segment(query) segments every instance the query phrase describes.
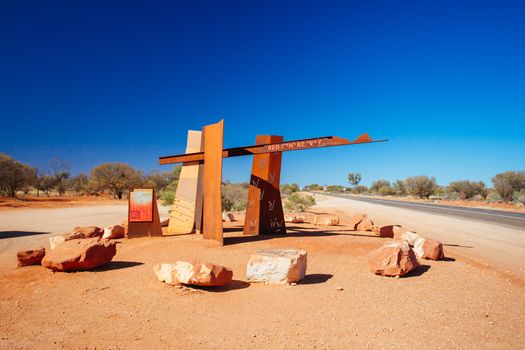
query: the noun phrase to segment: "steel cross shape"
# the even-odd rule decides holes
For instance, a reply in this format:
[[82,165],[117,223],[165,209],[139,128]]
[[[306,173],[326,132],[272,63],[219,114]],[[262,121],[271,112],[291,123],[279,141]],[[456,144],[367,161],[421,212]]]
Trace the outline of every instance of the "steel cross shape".
[[388,140],[372,140],[366,132],[352,141],[336,136],[331,136],[285,141],[282,136],[270,135],[258,135],[254,145],[223,149],[223,137],[224,121],[202,127],[202,131],[189,131],[186,154],[159,157],[159,164],[183,163],[167,234],[182,234],[202,231],[204,238],[216,240],[222,245],[224,240],[223,235],[221,194],[222,172],[222,158],[252,155],[253,159],[243,235],[274,234],[286,234],[280,190],[280,177],[282,152],[317,148],[380,142]]

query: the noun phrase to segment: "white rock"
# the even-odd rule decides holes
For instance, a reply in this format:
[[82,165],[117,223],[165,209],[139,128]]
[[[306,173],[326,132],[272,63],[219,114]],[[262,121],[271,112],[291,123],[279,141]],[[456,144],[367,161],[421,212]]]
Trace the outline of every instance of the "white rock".
[[259,282],[264,282],[272,284],[284,284],[298,282],[305,277],[307,262],[307,252],[303,250],[289,249],[276,249],[274,250],[262,250],[258,251],[250,257],[247,267],[246,277],[248,281]]
[[407,241],[410,246],[414,246],[415,241],[419,238],[423,238],[420,235],[414,232],[408,231],[407,231],[402,234],[401,235],[401,239]]
[[423,247],[425,242],[425,238],[421,237],[420,237],[415,240],[413,249],[414,251],[414,252],[418,258],[422,258],[424,255],[424,249]]
[[174,264],[168,263],[155,264],[153,268],[155,274],[160,281],[170,285],[186,284],[190,285],[211,286],[221,286],[230,283],[234,272],[229,268],[211,263],[199,262],[194,262],[178,261]]
[[49,238],[50,246],[51,249],[54,249],[56,246],[65,242],[65,237],[62,235],[58,235],[60,236],[53,236]]

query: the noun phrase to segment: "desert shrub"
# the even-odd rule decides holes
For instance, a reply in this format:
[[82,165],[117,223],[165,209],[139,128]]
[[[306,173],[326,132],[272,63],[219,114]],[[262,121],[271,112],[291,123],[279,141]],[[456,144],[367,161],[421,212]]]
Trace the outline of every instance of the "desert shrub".
[[349,173],[347,177],[350,184],[354,187],[358,186],[362,178],[361,174],[359,173]]
[[77,195],[83,194],[87,191],[87,187],[89,179],[87,175],[82,173],[81,173],[76,176],[70,179],[68,183],[68,189],[72,191]]
[[[157,190],[157,195],[162,201],[163,205],[167,206],[173,204],[175,197],[178,184],[182,167],[180,165],[176,165],[171,171],[162,173],[163,180],[156,179],[148,179],[152,182],[159,181],[154,185],[159,187],[164,186],[159,190],[161,191]],[[165,181],[169,184],[164,185]]]
[[369,190],[368,189],[366,186],[362,185],[358,185],[351,189],[351,193],[356,194],[360,194],[365,193]]
[[131,188],[142,185],[143,181],[141,173],[125,163],[104,163],[99,165],[91,170],[90,186],[97,191],[102,191],[107,190],[119,199],[122,199],[123,195],[127,193]]
[[296,211],[303,212],[311,207],[316,204],[315,198],[310,195],[302,195],[298,193],[292,193],[286,200],[285,205],[285,209],[292,211]]
[[70,165],[64,161],[60,161],[56,159],[54,159],[49,162],[51,176],[55,179],[55,183],[54,187],[60,196],[64,195],[69,185],[68,181],[70,177]]
[[518,204],[525,204],[525,189],[521,189],[520,191],[515,191],[513,194],[513,201]]
[[403,180],[396,180],[392,185],[393,194],[394,194],[398,196],[403,196],[407,194],[406,188]]
[[16,197],[17,192],[32,185],[36,175],[36,170],[32,167],[16,160],[7,155],[0,153],[0,195],[6,195],[10,197]]
[[448,186],[451,192],[457,192],[459,199],[472,199],[474,196],[479,195],[483,197],[486,195],[487,191],[485,185],[482,181],[478,182],[466,180],[462,180],[458,181],[451,182]]
[[498,192],[494,190],[489,190],[485,199],[487,203],[494,203],[501,202],[502,200],[502,199]]
[[381,187],[378,190],[378,194],[382,196],[386,196],[395,194],[394,190],[391,188],[393,187],[387,186],[386,185]]
[[335,193],[341,193],[345,191],[345,187],[344,186],[336,185],[330,185],[326,187],[326,191],[328,192]]
[[294,183],[290,184],[285,184],[281,185],[280,190],[281,188],[281,194],[285,195],[286,196],[296,192],[300,191],[300,188],[298,184]]
[[497,174],[491,179],[495,189],[505,202],[512,201],[514,192],[518,192],[525,188],[525,171],[509,171]]
[[246,209],[248,193],[249,189],[249,184],[245,183],[231,183],[227,182],[222,184],[222,207],[223,211],[230,211],[232,210],[237,211],[241,211]]
[[322,190],[323,187],[318,184],[309,184],[311,185],[307,185],[304,187],[305,191],[315,191]]
[[419,198],[428,198],[433,195],[437,186],[435,178],[422,175],[421,176],[407,177],[405,181],[405,186],[408,194],[415,196]]
[[380,179],[380,180],[373,181],[370,187],[370,190],[376,193],[378,193],[380,188],[384,186],[390,187],[391,185],[389,181]]

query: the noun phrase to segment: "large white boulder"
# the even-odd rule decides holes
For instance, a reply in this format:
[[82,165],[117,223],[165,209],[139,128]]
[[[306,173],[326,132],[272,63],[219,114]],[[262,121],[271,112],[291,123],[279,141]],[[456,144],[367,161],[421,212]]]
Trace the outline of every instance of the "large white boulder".
[[298,282],[303,279],[306,273],[307,263],[307,252],[303,250],[291,249],[277,249],[271,250],[261,250],[252,255],[247,265],[246,280],[254,282],[265,282],[271,284],[284,284]]

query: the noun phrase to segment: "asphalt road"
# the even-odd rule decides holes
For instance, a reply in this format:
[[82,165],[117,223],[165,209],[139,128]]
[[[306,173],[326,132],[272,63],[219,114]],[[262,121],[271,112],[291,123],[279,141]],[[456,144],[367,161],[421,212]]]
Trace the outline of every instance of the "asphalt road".
[[485,222],[502,225],[523,230],[525,230],[525,213],[520,213],[486,209],[461,207],[437,204],[408,202],[395,200],[387,200],[376,198],[360,197],[341,194],[328,194],[324,193],[325,195],[376,204],[402,208],[421,211],[425,212],[458,217]]

